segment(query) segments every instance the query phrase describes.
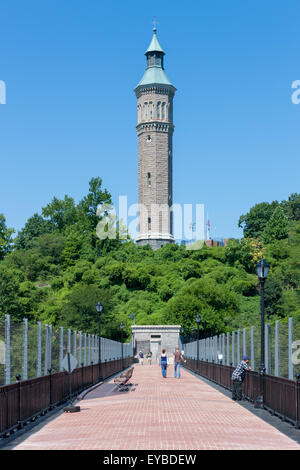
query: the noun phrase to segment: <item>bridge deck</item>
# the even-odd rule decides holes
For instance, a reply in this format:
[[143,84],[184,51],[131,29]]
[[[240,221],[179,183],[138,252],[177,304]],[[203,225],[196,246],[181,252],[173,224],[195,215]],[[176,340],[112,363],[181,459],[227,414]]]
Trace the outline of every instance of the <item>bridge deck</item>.
[[146,450],[237,449],[290,449],[300,450],[299,445],[273,427],[187,371],[183,369],[181,379],[173,379],[173,367],[169,366],[167,379],[162,378],[159,366],[140,365],[136,364],[132,379],[135,386],[128,392],[113,392],[113,381],[107,382],[90,393],[80,402],[81,412],[71,414],[62,412],[49,422],[42,426],[38,431],[32,430],[29,436],[14,445],[13,449],[37,450],[82,449],[129,450],[142,449]]

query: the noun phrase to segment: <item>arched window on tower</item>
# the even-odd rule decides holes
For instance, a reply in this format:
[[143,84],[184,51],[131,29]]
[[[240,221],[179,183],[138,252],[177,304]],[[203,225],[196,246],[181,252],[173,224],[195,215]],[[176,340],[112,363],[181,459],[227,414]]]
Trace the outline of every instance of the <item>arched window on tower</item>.
[[141,105],[138,105],[138,123],[142,122],[141,121]]
[[165,120],[166,113],[165,108],[166,110],[166,103],[164,102],[162,103],[161,112],[161,119],[164,120]]
[[143,120],[147,120],[148,116],[148,104],[146,101],[143,106]]
[[149,118],[152,119],[153,117],[153,103],[151,102],[149,102]]
[[159,102],[161,101],[157,102],[157,119],[160,119],[161,115],[161,102]]
[[157,56],[156,54],[155,60],[155,64],[159,66],[161,65],[161,58],[159,54]]

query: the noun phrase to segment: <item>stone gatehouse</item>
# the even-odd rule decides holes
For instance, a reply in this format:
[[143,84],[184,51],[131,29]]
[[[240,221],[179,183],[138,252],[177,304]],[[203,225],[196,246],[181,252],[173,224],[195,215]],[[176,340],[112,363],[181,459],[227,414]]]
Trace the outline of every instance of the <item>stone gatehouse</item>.
[[176,347],[180,345],[180,325],[131,325],[132,330],[134,353],[137,354],[141,351],[146,355],[150,350],[153,355],[153,363],[157,363],[159,359],[162,349],[166,349],[167,355],[172,359]]

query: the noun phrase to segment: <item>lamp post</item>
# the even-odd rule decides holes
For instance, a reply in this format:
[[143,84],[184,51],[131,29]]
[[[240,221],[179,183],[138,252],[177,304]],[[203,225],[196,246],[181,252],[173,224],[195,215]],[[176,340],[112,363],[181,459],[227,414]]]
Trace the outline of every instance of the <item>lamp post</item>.
[[124,325],[122,321],[120,325],[121,333],[121,354],[122,360],[121,359],[122,370],[123,368],[123,333]]
[[[133,333],[132,341],[133,343],[133,354],[135,357],[136,353],[135,337],[135,333]],[[133,318],[134,325],[134,327],[136,323],[135,322],[135,313],[132,313],[128,316],[131,318]]]
[[198,313],[196,317],[197,329],[197,370],[199,366],[199,328],[200,320],[200,316]]
[[99,382],[102,381],[101,360],[101,313],[103,309],[103,306],[101,302],[99,300],[96,305],[96,310],[98,314],[98,331],[99,343],[98,354],[99,372]]
[[182,344],[184,344],[184,327],[181,328],[182,336]]
[[264,286],[266,278],[267,278],[270,266],[262,256],[262,259],[257,263],[256,267],[256,271],[260,282],[261,292],[261,303],[260,301],[261,319],[261,362],[259,370],[260,372],[260,395],[257,399],[255,403],[255,408],[263,408],[264,396],[264,384],[265,362],[265,329],[264,306]]

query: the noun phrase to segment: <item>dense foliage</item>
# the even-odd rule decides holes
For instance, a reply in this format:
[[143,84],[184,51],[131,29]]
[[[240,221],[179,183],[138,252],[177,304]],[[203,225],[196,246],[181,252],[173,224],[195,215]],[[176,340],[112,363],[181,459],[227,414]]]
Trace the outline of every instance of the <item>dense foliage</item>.
[[131,321],[128,315],[135,312],[137,324],[181,324],[187,333],[191,333],[194,326],[196,313],[200,313],[201,319],[200,329],[203,334],[214,334],[254,324],[259,321],[259,291],[254,267],[262,255],[271,263],[271,270],[266,286],[266,313],[269,321],[290,316],[300,317],[300,195],[294,194],[287,201],[257,204],[245,215],[240,216],[239,224],[244,230],[244,238],[240,240],[230,240],[226,247],[204,247],[199,250],[189,250],[177,244],[167,245],[156,251],[147,247],[137,247],[131,239],[99,239],[96,234],[96,227],[99,221],[98,207],[111,203],[111,196],[107,190],[102,189],[101,178],[92,178],[88,194],[77,204],[67,195],[61,200],[54,198],[41,212],[28,219],[23,229],[12,239],[14,230],[7,228],[4,216],[0,214],[0,315],[11,314],[16,321],[25,317],[92,333],[97,333],[96,301],[101,300],[104,306],[102,320],[104,336],[120,339],[120,322],[125,323],[125,336],[129,337]]

